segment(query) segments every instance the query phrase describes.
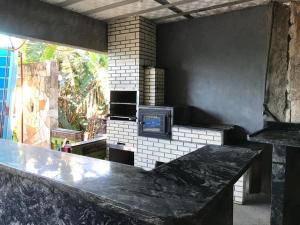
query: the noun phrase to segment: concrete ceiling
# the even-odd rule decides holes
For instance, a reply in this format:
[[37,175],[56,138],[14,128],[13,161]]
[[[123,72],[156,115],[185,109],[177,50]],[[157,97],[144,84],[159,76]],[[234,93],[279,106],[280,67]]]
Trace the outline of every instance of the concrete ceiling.
[[99,20],[104,20],[106,21],[114,19],[137,15],[143,16],[152,20],[157,23],[163,23],[195,18],[231,11],[268,3],[272,0],[108,0],[42,0],[42,1],[62,7]]

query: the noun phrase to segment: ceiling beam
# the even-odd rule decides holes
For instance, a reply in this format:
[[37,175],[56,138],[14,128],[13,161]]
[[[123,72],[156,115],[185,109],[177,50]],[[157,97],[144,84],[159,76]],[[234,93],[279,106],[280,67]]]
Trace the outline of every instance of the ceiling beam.
[[244,3],[255,1],[256,0],[238,0],[236,1],[230,2],[217,5],[207,7],[198,9],[185,12],[174,14],[176,15],[171,15],[158,18],[153,21],[158,22],[162,22],[167,19],[176,18],[176,17],[188,15],[197,13],[206,11],[218,9],[230,6],[238,5]]
[[100,7],[93,9],[82,12],[80,12],[86,15],[92,15],[100,12],[103,11],[115,8],[126,5],[131,4],[142,0],[123,0],[125,1],[118,2],[111,4]]
[[131,13],[126,14],[119,16],[114,17],[107,19],[110,20],[119,19],[128,17],[133,16],[135,16],[160,10],[168,8],[174,6],[182,5],[185,4],[197,1],[200,1],[198,0],[181,0],[176,2],[167,4],[166,5],[162,5],[147,9]]
[[103,52],[107,52],[107,23],[79,14],[45,2],[34,0],[0,0],[0,13],[1,17],[0,22],[0,28],[1,32],[10,35],[24,38],[28,38],[70,46],[74,46],[77,48],[81,48],[99,51]]
[[[176,15],[182,13],[183,13],[183,11],[175,6],[172,6],[168,8],[170,9],[170,10],[176,13]],[[153,0],[155,1],[161,4],[161,5],[165,5],[169,4],[168,0]],[[187,14],[183,15],[183,16],[189,19],[190,19],[194,18],[190,15],[188,14]]]
[[66,7],[83,1],[85,0],[67,0],[58,4],[55,5],[62,7]]

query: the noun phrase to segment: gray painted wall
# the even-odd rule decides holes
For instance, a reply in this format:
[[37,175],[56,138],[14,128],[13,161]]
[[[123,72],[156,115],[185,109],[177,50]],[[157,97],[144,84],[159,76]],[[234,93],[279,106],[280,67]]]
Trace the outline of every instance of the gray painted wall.
[[106,23],[57,7],[37,0],[0,0],[0,32],[19,36],[32,38],[84,48],[105,52],[107,51],[107,27]]
[[271,25],[272,9],[271,5],[257,7],[239,11],[192,20],[162,25],[158,26],[157,38],[158,42],[157,52],[158,58],[158,67],[166,68],[166,103],[172,105],[188,105],[196,108],[193,114],[193,120],[202,123],[216,123],[235,124],[245,128],[248,132],[252,132],[263,127],[263,107],[265,82]]

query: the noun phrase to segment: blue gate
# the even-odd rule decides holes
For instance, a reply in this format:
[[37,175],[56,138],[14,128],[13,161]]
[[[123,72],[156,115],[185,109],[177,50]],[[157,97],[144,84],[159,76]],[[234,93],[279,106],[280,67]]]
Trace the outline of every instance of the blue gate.
[[13,94],[16,87],[17,67],[18,61],[17,53],[13,52],[14,51],[8,50],[0,49],[0,136],[1,138],[10,140],[12,137],[11,123],[10,122],[13,114],[12,109],[13,111]]

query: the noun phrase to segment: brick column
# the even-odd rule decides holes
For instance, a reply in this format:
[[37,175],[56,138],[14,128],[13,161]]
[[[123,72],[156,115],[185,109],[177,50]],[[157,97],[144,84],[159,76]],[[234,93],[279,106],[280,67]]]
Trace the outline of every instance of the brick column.
[[[111,91],[116,90],[138,91],[139,100],[138,105],[143,104],[144,96],[144,75],[146,67],[154,67],[156,64],[156,25],[150,21],[142,17],[137,16],[135,17],[130,17],[109,22],[108,27],[108,45],[109,73],[109,87]],[[136,147],[137,129],[137,123],[130,121],[116,121],[108,121],[107,129],[108,137],[108,143],[113,143],[122,142],[128,145]],[[126,128],[130,128],[132,132],[126,133]]]
[[142,96],[144,79],[144,67],[155,66],[156,62],[156,25],[142,17],[128,17],[130,18],[121,19],[108,23],[108,47],[109,69],[109,82],[111,90],[134,90],[141,91],[140,97]]
[[155,106],[164,105],[164,77],[165,73],[163,69],[152,68],[150,67],[145,70],[144,87],[144,104],[146,105],[150,105]]

